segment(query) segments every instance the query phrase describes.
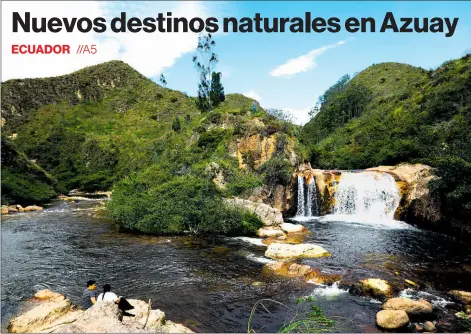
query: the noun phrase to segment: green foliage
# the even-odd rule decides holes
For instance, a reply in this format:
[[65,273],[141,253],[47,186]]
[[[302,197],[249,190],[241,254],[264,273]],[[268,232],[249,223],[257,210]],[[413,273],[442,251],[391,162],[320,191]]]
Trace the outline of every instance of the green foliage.
[[180,131],[181,127],[181,125],[179,117],[176,117],[172,123],[172,130],[176,132]]
[[210,97],[213,107],[217,107],[220,103],[224,101],[225,99],[224,87],[222,86],[221,79],[222,73],[220,72],[213,72],[212,75],[211,84]]
[[2,138],[1,147],[1,154],[2,166],[1,171],[2,187],[1,204],[20,204],[24,205],[31,204],[39,204],[48,200],[56,195],[54,188],[54,180],[43,170],[37,165],[27,159],[25,155],[18,151],[14,144],[6,138]]
[[259,169],[259,171],[263,176],[264,183],[273,188],[276,184],[286,185],[289,183],[291,176],[292,168],[287,160],[281,155],[277,155],[272,158],[263,164]]
[[255,188],[263,185],[261,178],[256,174],[246,171],[236,169],[230,176],[226,177],[229,182],[227,191],[229,196],[242,196],[246,195]]
[[281,333],[319,333],[333,331],[333,327],[335,326],[336,322],[332,319],[324,315],[322,308],[314,304],[314,298],[312,296],[297,298],[295,303],[300,304],[304,303],[309,304],[309,311],[298,315],[287,324],[281,327],[278,332]]
[[176,175],[166,170],[164,166],[154,165],[146,170],[117,182],[113,190],[113,200],[107,205],[111,216],[128,229],[137,230],[149,233],[168,234],[186,233],[239,235],[244,234],[253,234],[261,225],[260,220],[251,213],[235,209],[224,205],[214,184],[209,179],[198,176],[193,173],[188,173],[184,175]]

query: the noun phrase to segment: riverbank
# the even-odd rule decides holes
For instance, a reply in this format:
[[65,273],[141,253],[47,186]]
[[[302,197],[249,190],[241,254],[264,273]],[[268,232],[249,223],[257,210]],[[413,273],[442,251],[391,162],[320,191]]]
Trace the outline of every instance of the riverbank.
[[37,292],[30,304],[32,308],[10,321],[7,331],[17,333],[37,333],[41,332],[48,333],[138,333],[146,332],[153,333],[193,333],[189,328],[166,319],[165,313],[158,309],[152,309],[151,300],[147,302],[134,299],[127,300],[134,308],[124,316],[115,303],[105,302],[98,302],[86,311],[72,304],[64,295],[53,292],[45,288]]
[[[439,332],[448,321],[453,327],[457,320],[455,313],[462,310],[447,293],[451,290],[471,291],[471,245],[437,233],[416,229],[405,224],[386,226],[311,218],[300,222],[308,231],[300,233],[288,233],[284,236],[263,238],[231,237],[157,236],[126,233],[104,216],[95,213],[101,207],[102,199],[76,201],[54,201],[42,211],[2,216],[2,322],[5,330],[11,318],[24,313],[23,304],[38,291],[45,288],[67,295],[72,304],[79,305],[85,281],[91,279],[112,284],[118,294],[144,301],[152,299],[152,308],[164,310],[168,318],[185,326],[196,332],[245,332],[252,308],[260,299],[273,299],[296,311],[296,299],[303,296],[312,296],[316,305],[322,308],[326,316],[353,319],[341,330],[347,332],[378,331],[376,315],[382,308],[383,301],[373,297],[349,293],[349,286],[368,278],[380,278],[394,286],[394,297],[404,297],[416,300],[424,298],[433,305]],[[320,246],[332,255],[319,258],[301,258],[279,261],[295,263],[281,266],[290,276],[265,275],[264,266],[278,261],[265,255],[270,244],[292,243],[314,244]],[[294,316],[285,306],[269,305],[270,314],[261,308],[255,313],[251,326],[256,331],[275,332]],[[309,273],[311,280],[290,274],[304,271],[307,266],[314,269]],[[406,279],[416,283],[417,287],[407,285]],[[315,278],[327,280],[315,282]]]

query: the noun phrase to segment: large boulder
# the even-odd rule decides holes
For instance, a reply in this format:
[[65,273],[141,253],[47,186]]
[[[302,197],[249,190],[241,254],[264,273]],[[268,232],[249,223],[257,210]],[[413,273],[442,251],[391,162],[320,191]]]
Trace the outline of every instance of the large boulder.
[[277,261],[265,264],[262,269],[262,273],[265,275],[274,275],[282,277],[296,277],[303,278],[307,281],[311,283],[320,284],[332,284],[340,279],[340,275],[336,274],[329,274],[321,272],[318,268],[312,268],[311,266],[292,262],[287,262]]
[[452,290],[447,293],[451,296],[456,300],[466,305],[467,304],[471,304],[471,292],[464,291],[458,290]]
[[281,211],[263,203],[254,202],[238,198],[231,198],[229,199],[224,199],[226,204],[234,207],[244,209],[251,212],[260,218],[260,219],[265,226],[275,226],[279,225],[283,223],[283,217]]
[[39,211],[43,210],[43,207],[34,205],[30,206],[28,206],[24,208],[24,211],[27,212],[35,211]]
[[294,233],[303,232],[307,230],[308,229],[304,226],[299,224],[286,223],[282,223],[280,226],[280,227],[284,232],[289,233]]
[[9,213],[8,206],[1,206],[1,213],[2,215],[7,214]]
[[270,258],[277,259],[283,259],[306,258],[316,258],[330,256],[330,253],[322,247],[318,245],[312,244],[293,244],[273,243],[268,246],[265,256]]
[[379,326],[385,329],[397,329],[401,328],[405,326],[409,323],[409,318],[406,312],[402,310],[381,310],[376,315],[376,321]]
[[384,299],[392,296],[393,292],[391,287],[389,283],[385,280],[377,278],[370,278],[361,280],[355,284],[350,288],[350,292],[354,294],[368,296],[375,298]]
[[29,332],[68,333],[131,333],[148,332],[171,333],[192,333],[191,330],[180,324],[174,323],[165,319],[165,313],[156,309],[152,309],[147,302],[132,299],[128,301],[134,306],[134,310],[128,311],[134,316],[124,316],[115,303],[111,302],[99,302],[95,304],[90,308],[84,311],[76,308],[66,299],[58,300],[62,295],[53,292],[48,290],[44,290],[34,296],[36,300],[46,300],[27,312],[11,320],[8,329],[11,332]]
[[35,293],[34,297],[36,300],[45,301],[47,300],[52,301],[60,301],[66,299],[64,295],[54,292],[48,289],[42,289]]
[[283,236],[285,235],[283,231],[280,229],[275,228],[271,228],[267,227],[269,228],[260,228],[257,232],[257,234],[258,236],[263,238],[268,237],[276,237]]
[[407,298],[397,297],[399,298],[391,298],[381,306],[385,310],[401,310],[405,311],[408,315],[412,316],[429,315],[433,313],[433,305],[429,302],[423,299],[418,300],[414,300]]
[[53,301],[42,303],[32,309],[21,315],[12,319],[9,324],[8,329],[9,332],[39,332],[54,325],[58,319],[65,317],[72,309],[72,305],[70,301],[66,299],[59,301]]

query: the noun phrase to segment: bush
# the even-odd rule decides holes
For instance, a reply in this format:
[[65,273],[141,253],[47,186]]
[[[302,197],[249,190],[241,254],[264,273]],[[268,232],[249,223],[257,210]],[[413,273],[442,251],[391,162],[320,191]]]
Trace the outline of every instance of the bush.
[[114,186],[112,200],[108,205],[110,215],[125,228],[149,233],[164,234],[181,234],[181,233],[238,235],[243,234],[253,234],[261,225],[261,221],[250,213],[237,210],[224,205],[213,182],[205,178],[192,175],[172,176],[157,166],[153,166],[144,172],[125,179],[119,182]]

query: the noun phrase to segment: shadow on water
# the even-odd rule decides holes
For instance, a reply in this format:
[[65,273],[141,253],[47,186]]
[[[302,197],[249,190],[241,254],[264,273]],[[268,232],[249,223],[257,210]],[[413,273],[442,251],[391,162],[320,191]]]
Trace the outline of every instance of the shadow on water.
[[[296,280],[288,281],[261,276],[261,268],[268,260],[263,255],[266,248],[256,239],[230,238],[158,237],[121,232],[111,221],[93,216],[97,201],[84,201],[77,204],[59,201],[43,212],[23,213],[2,217],[2,296],[2,329],[21,308],[22,303],[40,289],[49,288],[65,295],[78,305],[86,280],[95,279],[101,284],[110,283],[119,295],[146,300],[151,298],[153,307],[163,309],[169,319],[183,323],[196,331],[213,332],[245,332],[252,307],[261,298],[271,298],[294,308],[294,298],[312,294],[326,314],[352,320],[344,331],[369,331],[374,329],[374,315],[381,307],[376,301],[354,296],[336,287],[319,287]],[[337,273],[356,279],[377,276],[395,280],[415,279],[433,292],[450,288],[471,288],[471,275],[461,264],[470,264],[469,247],[437,234],[410,229],[385,230],[336,222],[303,221],[312,231],[307,241],[321,244],[333,254],[330,258],[302,261],[325,271]],[[268,303],[266,310],[259,309],[252,324],[253,329],[269,332],[276,331],[291,315],[285,307]]]

